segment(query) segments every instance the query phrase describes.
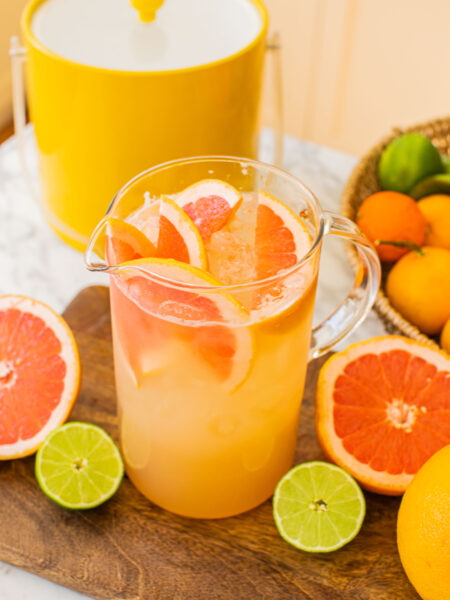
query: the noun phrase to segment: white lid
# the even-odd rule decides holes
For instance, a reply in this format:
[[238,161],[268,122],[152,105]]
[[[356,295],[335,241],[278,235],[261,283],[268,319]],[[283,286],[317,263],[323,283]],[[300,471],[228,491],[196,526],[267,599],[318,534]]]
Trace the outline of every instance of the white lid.
[[154,21],[150,23],[140,22],[138,13],[127,0],[47,0],[36,11],[32,19],[31,28],[36,38],[49,49],[59,55],[79,63],[102,68],[131,71],[153,71],[170,70],[207,64],[234,54],[248,45],[256,38],[262,27],[262,19],[258,10],[251,0],[165,0]]

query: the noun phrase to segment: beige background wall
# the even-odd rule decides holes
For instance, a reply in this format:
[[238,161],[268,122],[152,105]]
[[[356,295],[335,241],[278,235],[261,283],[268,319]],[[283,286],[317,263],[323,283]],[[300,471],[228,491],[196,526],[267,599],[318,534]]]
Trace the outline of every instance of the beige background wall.
[[[357,154],[362,153],[394,126],[409,125],[439,116],[450,115],[450,46],[449,42],[450,0],[265,0],[271,16],[271,28],[281,31],[283,51],[285,120],[287,131],[301,137]],[[270,121],[270,106],[265,106],[265,120]]]
[[[265,0],[270,13],[272,29],[281,33],[284,81],[285,130],[294,135],[356,154],[362,153],[393,126],[409,125],[437,116],[450,115],[450,46],[449,42],[450,0]],[[8,48],[10,35],[17,33],[20,13],[27,0],[0,0],[0,129],[11,119]],[[262,121],[270,124],[272,120],[271,94],[266,94]]]

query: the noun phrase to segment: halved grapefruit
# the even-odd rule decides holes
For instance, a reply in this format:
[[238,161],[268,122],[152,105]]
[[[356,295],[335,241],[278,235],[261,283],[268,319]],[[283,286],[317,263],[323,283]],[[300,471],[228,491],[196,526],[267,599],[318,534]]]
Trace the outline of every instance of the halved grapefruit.
[[80,383],[80,362],[77,346],[72,333],[65,321],[48,306],[31,298],[15,295],[0,296],[0,460],[22,457],[34,453],[49,433],[66,420],[77,397]]
[[155,256],[157,251],[153,243],[138,229],[133,225],[119,218],[111,217],[106,220],[105,231],[106,240],[105,245],[105,251],[106,259],[109,265],[118,265],[124,262],[140,258]]
[[316,397],[316,426],[318,438],[325,453],[329,458],[352,474],[366,489],[379,493],[394,495],[401,495],[418,470],[437,450],[450,443],[450,360],[447,355],[424,344],[401,336],[381,336],[350,345],[345,351],[333,355],[323,366],[319,375]]
[[211,234],[219,230],[225,225],[232,215],[238,208],[242,200],[242,196],[234,187],[227,183],[219,180],[211,179],[205,179],[190,186],[176,196],[175,201],[189,216],[197,227],[202,239],[205,241],[209,240]]
[[[253,337],[249,327],[243,325],[248,322],[248,314],[231,295],[214,291],[203,293],[171,285],[164,285],[164,279],[194,286],[221,286],[219,282],[206,272],[192,266],[172,259],[146,258],[125,263],[126,270],[114,277],[114,283],[123,296],[140,308],[148,323],[149,335],[142,334],[146,341],[137,348],[134,344],[126,342],[126,331],[122,332],[121,343],[132,370],[146,361],[136,353],[150,351],[149,347],[154,343],[161,346],[165,334],[168,339],[177,336],[191,346],[193,352],[209,365],[219,381],[223,382],[228,390],[234,390],[245,378],[251,365],[253,353]],[[160,321],[172,325],[161,333]],[[135,373],[135,379],[138,383],[146,373]],[[153,276],[160,279],[160,283]]]

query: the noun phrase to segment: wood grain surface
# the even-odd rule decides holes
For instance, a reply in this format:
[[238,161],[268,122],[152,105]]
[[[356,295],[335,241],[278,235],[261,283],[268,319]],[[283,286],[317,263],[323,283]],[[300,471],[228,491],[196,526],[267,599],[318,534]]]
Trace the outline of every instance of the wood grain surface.
[[[192,520],[173,515],[151,504],[125,479],[117,494],[103,506],[89,511],[68,511],[52,503],[40,491],[34,477],[34,457],[0,463],[0,559],[100,600],[415,600],[419,598],[408,582],[402,570],[396,549],[396,515],[400,500],[366,493],[367,515],[360,534],[347,547],[328,555],[311,555],[294,549],[280,538],[273,522],[271,501],[241,516],[216,521]],[[64,313],[78,340],[83,366],[82,389],[70,419],[93,422],[103,427],[117,440],[117,435],[108,292],[105,287],[91,287],[81,291]],[[297,462],[324,458],[316,440],[313,423],[315,382],[322,359],[310,364],[301,418]]]

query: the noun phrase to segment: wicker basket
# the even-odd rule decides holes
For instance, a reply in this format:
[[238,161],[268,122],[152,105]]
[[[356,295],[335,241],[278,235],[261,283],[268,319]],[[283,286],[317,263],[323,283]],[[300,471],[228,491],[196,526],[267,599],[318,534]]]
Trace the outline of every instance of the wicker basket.
[[[366,197],[380,190],[377,174],[377,167],[380,156],[383,150],[394,138],[403,133],[412,132],[419,132],[429,137],[442,154],[450,155],[450,117],[446,117],[404,129],[395,128],[391,134],[383,139],[362,158],[352,173],[344,190],[341,202],[341,213],[352,220],[356,220],[357,209]],[[383,275],[382,284],[375,303],[375,309],[383,321],[388,332],[393,333],[400,333],[420,341],[424,342],[433,347],[438,347],[438,341],[428,337],[393,308],[385,294],[383,288],[388,268],[383,264]],[[349,250],[352,254],[352,258],[356,260],[356,251],[351,247]]]

